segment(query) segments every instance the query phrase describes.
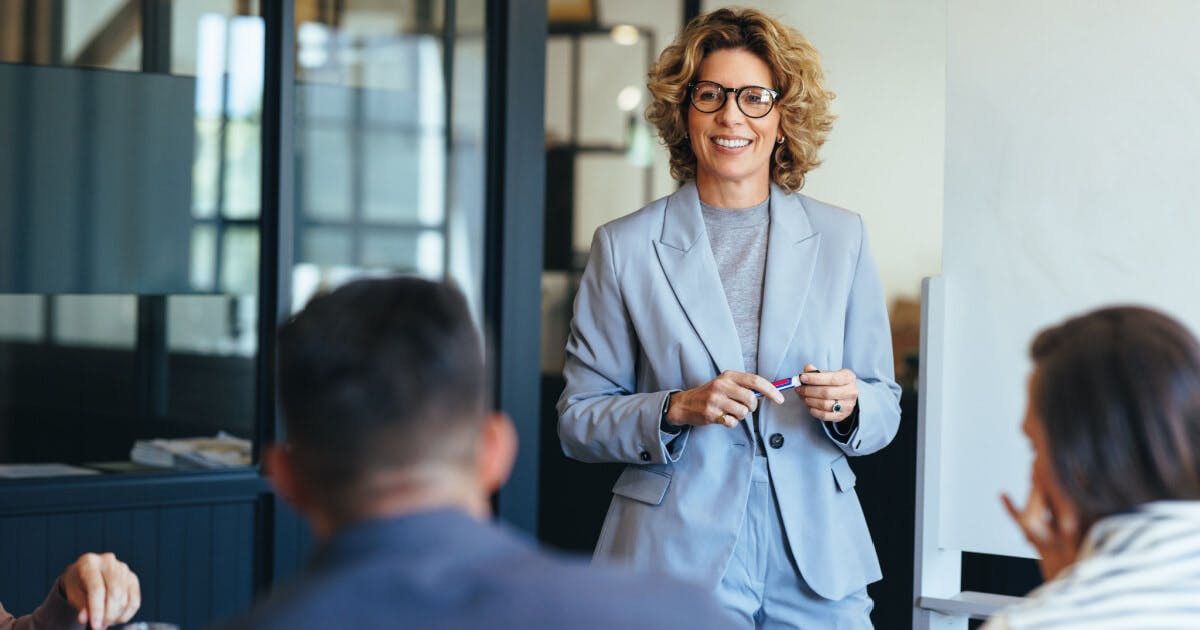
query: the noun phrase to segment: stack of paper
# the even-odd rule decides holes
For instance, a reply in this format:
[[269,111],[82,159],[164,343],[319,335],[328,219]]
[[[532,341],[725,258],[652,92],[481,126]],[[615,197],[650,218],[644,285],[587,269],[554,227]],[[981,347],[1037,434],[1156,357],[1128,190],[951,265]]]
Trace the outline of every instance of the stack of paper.
[[137,440],[131,450],[130,457],[133,462],[147,466],[167,468],[192,469],[204,469],[246,466],[251,464],[251,441],[220,432],[215,438],[197,438]]

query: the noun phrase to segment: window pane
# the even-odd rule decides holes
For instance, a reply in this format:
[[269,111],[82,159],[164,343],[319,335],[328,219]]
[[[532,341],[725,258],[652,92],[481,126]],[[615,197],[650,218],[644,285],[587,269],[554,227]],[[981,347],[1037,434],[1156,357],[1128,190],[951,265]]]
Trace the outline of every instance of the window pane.
[[0,295],[0,341],[22,341],[33,342],[42,341],[45,337],[44,317],[45,307],[44,297],[39,295]]
[[201,224],[193,228],[191,246],[191,279],[192,287],[198,291],[211,291],[215,289],[216,253],[216,229],[215,224]]
[[342,227],[312,227],[304,231],[302,250],[300,258],[320,266],[330,267],[335,266],[350,266],[353,261],[352,247],[350,230]]
[[157,33],[157,40],[168,44],[164,66],[150,71],[187,76],[196,76],[202,49],[208,37],[197,25],[202,24],[206,16],[259,15],[259,2],[255,0],[182,0],[143,2],[128,0],[0,0],[0,62],[82,67],[135,72],[145,70],[141,25],[148,22]]
[[239,120],[231,120],[227,122],[227,139],[224,169],[226,174],[223,210],[223,216],[236,219],[257,218],[259,213],[260,194],[260,171],[261,157],[260,146],[261,130],[257,118]]
[[430,231],[394,233],[390,234],[381,230],[366,235],[363,247],[363,261],[367,267],[392,269],[400,273],[413,274],[435,279],[443,276],[444,237],[440,232]]
[[193,193],[192,198],[192,214],[195,219],[211,219],[216,213],[221,193],[219,186],[222,153],[221,149],[224,123],[216,117],[205,117],[197,115],[195,119],[195,156],[192,168]]
[[252,295],[257,293],[259,249],[259,240],[257,228],[228,228],[223,235],[223,248],[221,284],[222,290],[229,293]]
[[442,175],[444,160],[439,142],[441,136],[414,139],[411,134],[388,131],[380,131],[364,137],[364,217],[369,220],[391,223],[414,224],[420,221],[428,225],[440,224],[442,209],[442,189],[421,183],[444,181]]
[[[141,38],[138,24],[139,14],[133,4],[123,0],[66,0],[62,5],[62,42],[61,59],[64,64],[120,70],[138,71],[141,61]],[[53,9],[52,5],[40,8],[49,17]]]
[[[314,291],[366,273],[412,273],[435,278],[452,277],[465,289],[476,308],[482,291],[485,73],[483,31],[485,3],[481,0],[455,2],[457,32],[443,33],[445,3],[405,1],[385,3],[348,0],[320,10],[297,6],[297,252],[293,281],[293,309],[302,306]],[[448,56],[443,47],[448,40],[453,47]],[[448,75],[454,78],[453,86],[445,84]]]
[[303,183],[300,203],[303,219],[349,220],[352,202],[351,151],[351,136],[346,130],[328,122],[314,120],[306,127],[297,130],[297,172]]
[[64,345],[118,348],[133,348],[136,343],[136,299],[131,296],[109,296],[58,295],[52,301],[54,309],[53,342]]
[[[215,437],[219,431],[245,439],[255,435],[262,92],[264,31],[257,2],[244,0],[188,0],[141,2],[122,0],[0,1],[0,97],[0,285],[0,463],[64,463],[96,471],[144,470],[151,438]],[[142,46],[142,25],[156,33]]]
[[222,295],[218,296],[170,296],[167,301],[167,348],[173,352],[186,352],[211,355],[235,355],[253,358],[257,347],[257,329],[255,324],[257,316],[257,301],[253,296]]

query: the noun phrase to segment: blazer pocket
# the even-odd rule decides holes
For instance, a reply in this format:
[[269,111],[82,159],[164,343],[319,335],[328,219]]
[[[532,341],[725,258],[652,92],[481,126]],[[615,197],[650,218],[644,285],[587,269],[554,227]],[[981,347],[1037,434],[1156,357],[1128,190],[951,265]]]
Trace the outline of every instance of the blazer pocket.
[[845,456],[841,456],[832,462],[831,467],[834,479],[838,489],[842,492],[847,492],[854,488],[856,484],[856,477]]
[[657,505],[661,503],[671,482],[671,477],[667,474],[653,471],[637,466],[627,466],[616,482],[612,490],[614,494],[652,505]]

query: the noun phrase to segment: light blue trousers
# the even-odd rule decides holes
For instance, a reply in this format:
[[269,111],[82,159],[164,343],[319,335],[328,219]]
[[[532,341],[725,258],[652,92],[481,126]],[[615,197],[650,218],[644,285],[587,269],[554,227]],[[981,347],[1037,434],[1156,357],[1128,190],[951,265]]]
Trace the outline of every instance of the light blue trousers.
[[771,481],[766,457],[756,455],[746,515],[730,562],[717,591],[718,600],[749,628],[766,629],[789,628],[838,629],[860,629],[872,627],[869,616],[874,605],[865,588],[839,601],[826,600],[810,589],[797,568],[787,540]]

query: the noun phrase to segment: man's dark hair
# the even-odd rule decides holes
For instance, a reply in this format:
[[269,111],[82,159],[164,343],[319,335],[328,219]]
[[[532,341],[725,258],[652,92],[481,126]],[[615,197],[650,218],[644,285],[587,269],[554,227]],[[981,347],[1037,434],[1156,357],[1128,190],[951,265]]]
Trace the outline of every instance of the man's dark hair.
[[1036,366],[1031,402],[1043,425],[1056,475],[1078,511],[1084,528],[1105,516],[1129,510],[1147,501],[1177,499],[1200,499],[1197,455],[1200,448],[1200,345],[1184,326],[1159,312],[1140,307],[1114,307],[1094,311],[1039,333],[1030,350]]
[[402,473],[437,464],[469,465],[484,414],[485,372],[481,342],[462,293],[446,284],[409,277],[359,280],[312,299],[304,309],[281,327],[278,334],[279,389],[288,444],[300,474],[330,510],[352,509],[355,495],[366,495],[372,478],[379,473]]

